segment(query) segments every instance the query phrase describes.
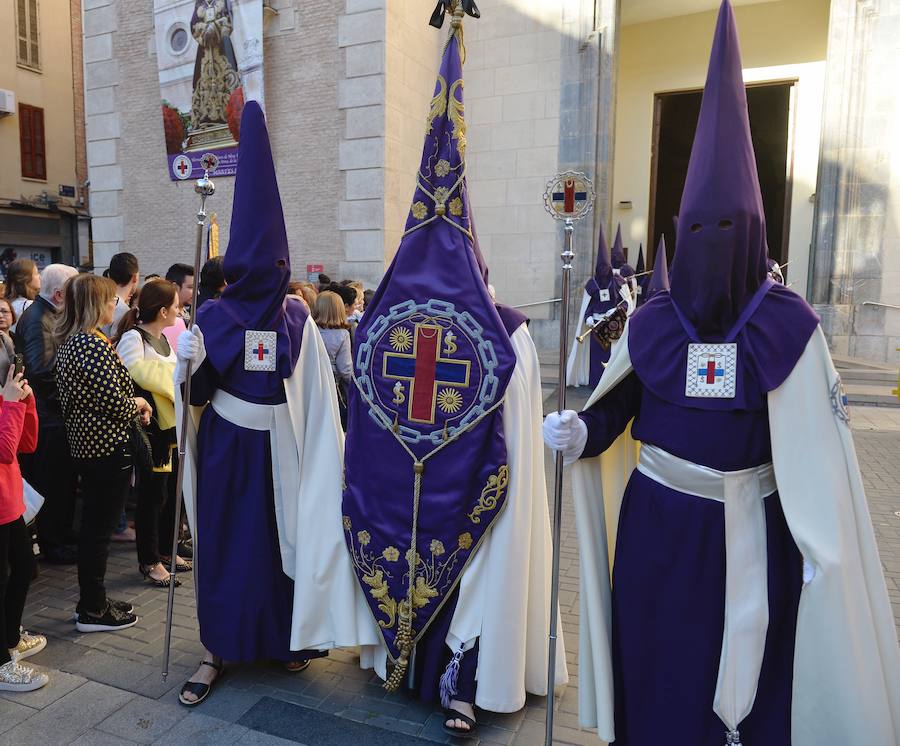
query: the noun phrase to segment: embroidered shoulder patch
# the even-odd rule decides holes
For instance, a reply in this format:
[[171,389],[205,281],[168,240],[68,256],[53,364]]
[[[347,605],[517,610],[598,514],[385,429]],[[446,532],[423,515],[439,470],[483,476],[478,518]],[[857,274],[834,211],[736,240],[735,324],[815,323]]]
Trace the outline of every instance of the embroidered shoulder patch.
[[245,371],[276,371],[276,355],[277,333],[273,331],[264,331],[246,330],[245,335]]
[[736,394],[737,343],[708,344],[704,343],[692,343],[688,345],[685,395],[691,398],[734,398]]
[[849,426],[850,422],[850,413],[848,405],[848,398],[845,392],[840,375],[836,373],[836,379],[831,388],[830,395],[833,413],[837,419],[845,425]]
[[608,302],[611,298],[609,289],[604,288],[599,291],[600,302]]

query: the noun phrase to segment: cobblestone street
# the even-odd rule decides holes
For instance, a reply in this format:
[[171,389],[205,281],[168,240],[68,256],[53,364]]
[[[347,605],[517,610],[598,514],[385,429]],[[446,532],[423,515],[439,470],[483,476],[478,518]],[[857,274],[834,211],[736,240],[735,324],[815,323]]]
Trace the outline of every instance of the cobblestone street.
[[[141,619],[137,627],[112,634],[78,634],[71,620],[78,594],[74,567],[41,566],[40,576],[32,586],[25,618],[26,629],[48,635],[48,648],[28,662],[46,668],[52,680],[46,688],[26,695],[0,694],[0,744],[280,744],[294,742],[313,744],[422,744],[452,741],[443,733],[439,712],[398,695],[388,695],[372,673],[359,670],[355,654],[338,650],[300,674],[289,674],[276,663],[232,667],[209,700],[195,711],[179,706],[176,696],[186,676],[193,672],[201,656],[190,575],[178,591],[169,681],[160,679],[167,591],[150,587],[139,577],[134,544],[114,544],[109,566],[108,589],[113,598],[133,599]],[[896,619],[900,617],[900,409],[856,408],[853,412],[854,434]],[[555,741],[568,744],[599,744],[595,735],[577,728],[578,557],[571,501],[567,486],[563,527],[561,602],[571,682],[557,702]],[[485,744],[542,744],[546,700],[530,696],[525,710],[511,715],[480,714],[479,740]]]

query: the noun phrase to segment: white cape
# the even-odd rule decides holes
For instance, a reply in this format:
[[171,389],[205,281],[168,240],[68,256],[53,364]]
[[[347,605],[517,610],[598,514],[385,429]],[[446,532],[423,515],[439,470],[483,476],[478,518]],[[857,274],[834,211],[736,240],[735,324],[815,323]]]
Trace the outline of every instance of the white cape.
[[[567,361],[566,386],[585,386],[589,384],[590,368],[590,346],[592,342],[590,336],[580,343],[577,338],[573,338],[572,345]],[[584,322],[590,300],[590,295],[584,291],[576,329],[576,337],[585,332],[589,326]]]
[[[510,338],[518,361],[506,392],[503,420],[510,476],[506,505],[460,580],[460,594],[447,639],[448,649],[470,648],[480,637],[477,676],[476,706],[495,712],[516,712],[525,705],[526,692],[546,696],[552,562],[551,536],[544,465],[541,389],[538,356],[526,325],[521,325]],[[384,678],[386,651],[382,648],[363,650],[361,665],[373,668]],[[561,623],[557,648],[556,683],[563,686],[568,680]]]
[[[295,650],[378,644],[380,635],[358,587],[344,540],[341,518],[343,460],[343,435],[340,428],[335,386],[329,357],[315,323],[310,315],[304,326],[299,359],[291,377],[285,380],[287,406],[285,426],[275,428],[272,442],[275,513],[284,572],[294,580],[291,650]],[[184,486],[185,507],[196,549],[204,539],[198,535],[196,519],[196,478],[197,431],[202,407],[190,407],[191,417],[188,424]],[[176,386],[176,412],[181,410],[181,386]],[[247,404],[248,412],[260,405]],[[203,570],[195,563],[195,574]],[[289,481],[283,477],[287,474],[294,475]]]
[[[797,623],[792,700],[792,742],[794,746],[824,746],[828,744],[900,744],[900,651],[851,434],[839,401],[839,377],[832,364],[824,335],[819,327],[787,380],[767,396],[774,466],[781,503],[790,530],[804,558],[817,572],[802,592]],[[624,486],[620,477],[634,458],[635,442],[627,450],[577,462],[572,470],[581,558],[580,721],[584,727],[597,727],[599,737],[607,741],[614,741],[613,688],[610,641],[611,629],[610,562],[615,546],[615,526]],[[601,380],[586,407],[600,399],[631,371],[626,329]]]

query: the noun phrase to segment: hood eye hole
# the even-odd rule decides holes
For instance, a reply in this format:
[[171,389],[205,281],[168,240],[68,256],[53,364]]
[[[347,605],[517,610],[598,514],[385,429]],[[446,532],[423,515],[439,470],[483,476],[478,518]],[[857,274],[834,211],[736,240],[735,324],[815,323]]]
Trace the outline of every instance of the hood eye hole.
[[286,264],[285,260],[283,259],[279,259],[276,263],[278,267],[283,268]]
[[732,228],[734,224],[732,220],[728,219],[724,219],[719,221],[718,226],[721,230],[728,230]]
[[690,226],[691,233],[697,233],[701,231],[703,227],[701,223],[695,223]]

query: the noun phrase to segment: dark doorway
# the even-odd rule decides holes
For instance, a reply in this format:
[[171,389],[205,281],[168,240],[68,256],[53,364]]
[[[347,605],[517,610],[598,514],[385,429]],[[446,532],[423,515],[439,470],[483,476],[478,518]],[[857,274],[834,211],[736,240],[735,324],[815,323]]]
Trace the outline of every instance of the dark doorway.
[[[792,166],[791,137],[792,132],[791,109],[793,82],[747,86],[747,96],[751,130],[766,218],[767,237],[770,256],[783,265],[788,260],[788,230],[790,207],[790,186]],[[675,248],[675,233],[673,218],[678,213],[701,103],[702,91],[656,94],[655,100],[650,202],[649,241],[653,254],[661,234],[665,235],[668,259],[672,261]]]

